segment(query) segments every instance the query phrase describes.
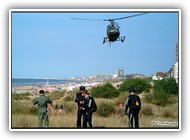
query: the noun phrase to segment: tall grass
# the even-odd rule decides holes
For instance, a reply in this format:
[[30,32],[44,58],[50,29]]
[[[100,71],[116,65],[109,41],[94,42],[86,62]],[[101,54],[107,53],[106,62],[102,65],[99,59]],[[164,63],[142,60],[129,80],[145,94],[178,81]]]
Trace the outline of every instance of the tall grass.
[[20,94],[13,93],[12,96],[12,100],[29,100],[30,98],[29,97],[30,93],[26,93]]
[[[128,117],[123,115],[124,116],[112,115],[108,116],[110,117],[103,117],[99,116],[96,114],[94,114],[93,117],[93,123],[94,127],[99,128],[128,128]],[[76,114],[70,113],[66,114],[65,114],[53,116],[50,115],[49,118],[50,127],[63,128],[76,128]],[[18,127],[23,128],[27,127],[28,128],[37,127],[38,125],[38,120],[37,115],[13,115],[12,118],[12,127]],[[149,116],[142,116],[139,118],[140,122],[140,127],[146,128],[169,127],[167,126],[163,126],[153,125],[152,122],[155,121],[163,121],[178,122],[178,119],[176,118],[159,117]],[[174,126],[169,126],[172,127]]]
[[[114,99],[95,98],[97,105],[97,111],[93,115],[93,121],[94,127],[105,128],[122,128],[120,127],[128,128],[128,117],[124,115],[124,108],[119,108],[117,103],[123,103],[126,99],[127,94],[122,94]],[[140,127],[146,127],[150,128],[155,127],[168,127],[166,126],[162,126],[152,125],[152,121],[171,121],[178,122],[178,103],[166,105],[167,106],[160,106],[142,101],[142,109],[140,115]],[[25,127],[23,128],[38,127],[38,117],[37,113],[38,107],[32,104],[32,99],[23,100],[12,100],[12,127]],[[61,98],[57,100],[53,100],[53,104],[63,105],[63,109],[59,109],[55,110],[55,108],[50,109],[48,113],[49,113],[50,127],[61,127],[70,128],[76,127],[77,113],[77,104],[72,100],[65,100]]]

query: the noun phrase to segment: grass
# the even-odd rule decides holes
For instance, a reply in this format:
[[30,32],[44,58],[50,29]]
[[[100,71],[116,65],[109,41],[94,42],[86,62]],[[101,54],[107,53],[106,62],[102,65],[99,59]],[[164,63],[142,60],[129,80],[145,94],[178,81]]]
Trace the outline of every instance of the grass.
[[[164,107],[148,103],[142,100],[142,109],[140,113],[140,127],[147,128],[168,127],[172,128],[175,126],[167,125],[161,125],[157,126],[155,122],[166,122],[164,121],[173,122],[178,122],[178,103],[170,104]],[[124,96],[126,95],[122,95],[117,98],[113,99],[109,99],[95,98],[95,100],[97,104],[98,109],[100,109],[103,107],[99,106],[103,103],[109,104],[113,106],[114,108],[110,114],[106,117],[101,116],[98,112],[98,110],[93,115],[93,121],[94,127],[103,128],[128,128],[128,117],[124,115],[124,109],[126,108],[119,108],[118,105],[121,101],[122,104],[124,101],[122,97],[122,96],[126,97]],[[17,98],[12,100],[12,127],[28,128],[37,127],[38,125],[37,106],[33,106],[32,103],[32,99],[28,99],[24,100],[22,99],[18,100]],[[56,110],[54,109],[49,110],[49,115],[50,127],[58,127],[74,128],[76,127],[77,111],[77,107],[76,103],[72,100],[65,100],[61,98],[54,101],[53,100],[53,104],[63,105],[63,110],[59,109]],[[147,109],[147,107],[150,112],[154,112],[150,115],[143,113],[143,109]],[[176,124],[175,127],[177,127]]]
[[[95,115],[93,117],[93,121],[94,127],[101,128],[128,128],[128,117],[126,116],[110,115],[112,116],[106,117],[102,117]],[[60,112],[60,115],[50,116],[49,115],[50,127],[71,128],[75,128],[76,126],[76,114],[61,114]],[[38,124],[37,116],[33,115],[13,115],[12,118],[12,127],[27,127],[29,128],[36,127],[38,126],[37,122]],[[153,126],[153,122],[158,121],[162,122],[166,121],[173,122],[177,122],[179,121],[175,118],[158,117],[148,116],[149,117],[141,116],[140,119],[140,126],[144,128],[151,128],[164,127],[168,127],[168,126],[159,126],[155,124]],[[169,127],[173,127],[174,126],[170,126]]]

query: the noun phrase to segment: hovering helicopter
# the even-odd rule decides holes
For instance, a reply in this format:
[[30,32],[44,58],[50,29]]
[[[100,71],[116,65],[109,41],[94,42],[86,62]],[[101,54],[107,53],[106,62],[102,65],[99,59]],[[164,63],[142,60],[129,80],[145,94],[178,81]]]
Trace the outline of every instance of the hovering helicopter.
[[109,42],[110,45],[112,42],[119,41],[124,42],[125,38],[125,36],[120,36],[120,32],[119,28],[120,29],[119,25],[114,21],[116,20],[120,20],[134,17],[139,16],[146,14],[148,13],[146,12],[142,13],[129,16],[119,18],[107,19],[93,19],[77,18],[71,18],[74,20],[88,20],[103,21],[109,21],[110,23],[107,27],[107,36],[103,38],[103,45],[105,42]]

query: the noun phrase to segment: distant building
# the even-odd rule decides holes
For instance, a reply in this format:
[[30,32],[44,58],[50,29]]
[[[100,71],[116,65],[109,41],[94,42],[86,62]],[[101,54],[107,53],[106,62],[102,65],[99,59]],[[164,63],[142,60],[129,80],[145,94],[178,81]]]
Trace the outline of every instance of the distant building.
[[49,88],[48,86],[48,91],[51,92],[58,90],[57,89],[57,87],[55,86],[50,86]]
[[159,77],[156,76],[156,74],[152,76],[152,80],[161,80],[157,78]]
[[176,62],[173,66],[173,77],[175,78],[177,83],[178,83],[178,62]]
[[175,78],[175,79],[178,84],[178,78],[179,70],[178,72],[179,69],[179,65],[178,67],[179,63],[179,45],[180,44],[176,43],[176,61],[174,65],[172,65],[172,69],[171,67],[168,73],[170,74],[168,74],[170,79],[171,77]]
[[126,79],[132,79],[134,76],[130,74],[128,75],[126,75]]
[[119,68],[117,71],[117,79],[125,79],[126,78],[126,74],[125,76],[123,68]]
[[113,77],[115,80],[117,78],[117,74],[114,74]]
[[160,80],[168,78],[168,74],[170,74],[168,72],[164,73],[165,72],[157,72],[156,74],[152,76],[152,80]]
[[176,43],[176,62],[179,62],[179,45],[180,44]]
[[178,72],[179,68],[179,43],[177,43],[176,46],[176,62],[173,67],[174,71],[174,78],[175,78],[177,83],[178,83],[178,79],[179,71]]
[[113,76],[112,74],[98,74],[91,76],[88,78],[100,81],[106,80],[110,80],[114,77]]
[[117,77],[121,77],[121,79],[124,75],[124,70],[121,68],[120,67],[117,71]]

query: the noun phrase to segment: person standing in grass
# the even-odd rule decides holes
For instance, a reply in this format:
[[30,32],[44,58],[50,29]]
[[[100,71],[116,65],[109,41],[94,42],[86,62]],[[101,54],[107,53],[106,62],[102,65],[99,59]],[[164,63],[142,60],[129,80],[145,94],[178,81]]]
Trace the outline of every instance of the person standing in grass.
[[77,104],[78,107],[77,112],[77,128],[81,128],[81,120],[83,116],[83,126],[85,126],[84,122],[85,124],[85,113],[84,109],[85,109],[84,101],[85,99],[83,95],[82,96],[82,92],[85,90],[85,86],[80,86],[79,89],[80,91],[76,93],[74,100]]
[[87,90],[83,90],[82,93],[85,98],[84,105],[85,103],[85,110],[84,108],[85,114],[85,122],[83,127],[86,128],[87,128],[87,121],[88,123],[90,128],[93,128],[92,118],[93,112],[96,112],[97,108],[96,102],[95,101],[93,97],[89,96],[89,94]]
[[43,90],[41,90],[39,91],[40,97],[34,99],[33,101],[33,105],[36,105],[37,103],[38,107],[38,127],[49,127],[49,121],[48,112],[47,108],[49,103],[52,107],[52,101],[49,97],[45,96],[45,94]]
[[[129,127],[132,128],[133,128],[133,117],[135,121],[135,128],[139,128],[139,112],[141,108],[141,101],[139,96],[137,95],[136,95],[135,91],[136,91],[134,87],[131,87],[130,90],[130,95],[127,97],[126,104],[125,114],[129,117]],[[128,111],[128,107],[129,109],[129,114]]]

